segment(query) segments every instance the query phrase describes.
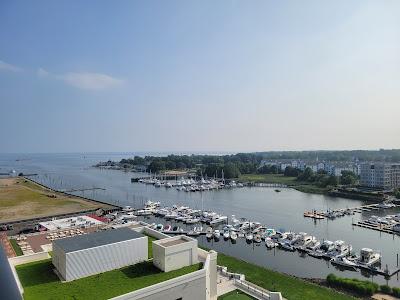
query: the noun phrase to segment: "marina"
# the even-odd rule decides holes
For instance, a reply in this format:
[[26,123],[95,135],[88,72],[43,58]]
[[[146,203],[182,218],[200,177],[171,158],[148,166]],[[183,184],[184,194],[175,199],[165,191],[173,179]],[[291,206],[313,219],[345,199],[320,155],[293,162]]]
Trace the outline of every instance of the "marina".
[[[341,240],[331,242],[324,239],[319,241],[316,237],[303,232],[298,233],[292,232],[282,232],[272,228],[268,228],[260,223],[249,221],[243,218],[239,220],[233,215],[229,218],[212,211],[203,211],[185,206],[160,207],[160,203],[156,203],[148,201],[143,208],[133,212],[139,216],[146,212],[146,215],[154,215],[169,221],[176,220],[175,225],[158,223],[153,223],[149,226],[166,234],[185,234],[191,236],[196,236],[205,235],[208,240],[214,239],[215,243],[222,239],[235,244],[238,238],[245,239],[247,244],[259,244],[264,242],[266,247],[270,249],[276,247],[289,252],[297,251],[307,254],[316,259],[325,259],[329,261],[334,265],[352,269],[361,269],[372,274],[382,275],[389,278],[400,271],[398,266],[389,268],[387,264],[384,269],[380,267],[381,259],[381,253],[368,248],[362,248],[359,255],[355,254],[351,245]],[[201,224],[208,225],[207,229],[204,229],[203,225],[184,229],[178,223],[193,224]],[[128,220],[124,219],[124,215],[120,215],[119,219],[122,223],[131,219],[131,215],[128,216]],[[130,207],[124,209],[130,211]]]
[[[24,173],[38,173],[32,179],[58,190],[80,189],[82,187],[102,187],[107,189],[73,193],[120,206],[131,206],[134,210],[142,208],[147,201],[159,202],[162,207],[171,207],[175,204],[201,210],[211,210],[229,217],[234,215],[264,224],[281,232],[306,232],[312,236],[330,241],[343,240],[351,243],[355,252],[367,246],[379,250],[382,255],[381,264],[384,270],[387,265],[394,269],[397,265],[397,254],[400,248],[400,237],[396,234],[388,234],[358,226],[351,225],[374,215],[381,217],[390,214],[396,214],[400,212],[398,207],[365,211],[351,215],[351,218],[321,219],[305,218],[302,213],[313,208],[317,211],[337,210],[349,207],[358,207],[371,204],[363,201],[329,196],[303,193],[289,188],[279,188],[281,192],[276,192],[274,187],[248,187],[228,189],[211,190],[204,193],[195,191],[191,193],[179,191],[175,188],[157,188],[153,185],[131,182],[133,176],[141,177],[142,173],[123,172],[116,170],[97,169],[88,167],[102,160],[119,160],[128,154],[116,154],[112,157],[97,154],[82,156],[78,154],[56,154],[54,155],[30,155],[30,161],[18,162],[0,156],[0,161],[6,170],[13,169]],[[207,239],[207,234],[199,234],[197,238],[201,246],[224,253],[269,269],[305,278],[325,278],[330,272],[342,277],[365,279],[393,286],[400,286],[398,273],[388,279],[383,276],[360,269],[356,272],[350,269],[335,265],[325,259],[316,259],[304,251],[286,251],[270,239],[257,243],[249,243],[239,232],[234,243],[231,239],[225,240],[221,231],[219,240]],[[203,232],[209,228],[207,224],[188,224],[152,215],[138,216],[139,221],[158,224],[177,226],[188,233],[195,227],[203,227]]]

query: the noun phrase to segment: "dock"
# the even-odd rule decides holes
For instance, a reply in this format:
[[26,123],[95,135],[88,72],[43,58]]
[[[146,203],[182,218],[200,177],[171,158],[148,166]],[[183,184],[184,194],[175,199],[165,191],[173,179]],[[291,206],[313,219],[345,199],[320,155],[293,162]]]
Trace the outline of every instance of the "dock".
[[100,190],[104,191],[107,189],[98,187],[94,187],[92,188],[88,188],[76,189],[66,190],[62,190],[62,192],[67,193],[79,192],[90,191]]
[[369,224],[368,222],[362,221],[360,221],[356,223],[352,223],[353,226],[357,226],[363,228],[365,228],[373,230],[390,234],[395,235],[400,235],[400,232],[395,232],[397,231],[392,230],[390,225],[380,224],[379,226],[377,225]]

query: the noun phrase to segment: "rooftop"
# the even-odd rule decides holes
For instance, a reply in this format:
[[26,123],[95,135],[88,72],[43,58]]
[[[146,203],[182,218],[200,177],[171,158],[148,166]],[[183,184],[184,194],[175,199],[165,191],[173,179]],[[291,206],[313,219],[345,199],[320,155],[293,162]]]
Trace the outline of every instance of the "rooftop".
[[167,238],[153,242],[165,248],[185,243],[193,242],[194,241],[198,241],[194,239],[183,235],[179,235],[181,236],[178,236]]
[[140,238],[145,237],[144,235],[132,230],[128,228],[120,228],[118,229],[114,229],[96,232],[94,233],[66,238],[54,241],[53,244],[63,249],[65,253],[67,253],[81,250],[120,242]]

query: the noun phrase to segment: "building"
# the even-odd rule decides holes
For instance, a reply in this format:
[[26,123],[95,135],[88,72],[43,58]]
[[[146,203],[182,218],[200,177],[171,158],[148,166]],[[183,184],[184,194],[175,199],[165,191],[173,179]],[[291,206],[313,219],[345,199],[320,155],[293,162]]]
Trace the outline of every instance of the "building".
[[153,243],[153,264],[158,268],[165,272],[167,272],[178,269],[198,263],[198,249],[197,240],[183,235],[173,237],[155,241]]
[[386,163],[366,163],[361,165],[360,180],[361,185],[367,187],[381,189],[386,190],[390,190],[400,188],[400,164]]
[[7,256],[1,245],[0,246],[0,298],[6,300],[18,300],[22,299],[21,292],[15,279],[12,268],[8,261]]
[[52,261],[58,273],[63,280],[68,281],[104,272],[145,261],[148,259],[148,238],[144,235],[127,228],[121,228],[119,229],[101,231],[85,235],[78,236],[57,240],[53,242],[53,252]]

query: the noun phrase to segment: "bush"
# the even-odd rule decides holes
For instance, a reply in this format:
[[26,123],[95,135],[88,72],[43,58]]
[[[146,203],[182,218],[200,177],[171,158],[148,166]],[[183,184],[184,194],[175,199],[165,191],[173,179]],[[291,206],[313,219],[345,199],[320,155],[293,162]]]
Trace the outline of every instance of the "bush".
[[392,294],[392,288],[390,286],[386,285],[381,285],[380,287],[380,291],[387,294]]
[[398,297],[400,297],[400,288],[398,288],[394,287],[393,289],[392,287],[392,292],[393,296]]
[[327,282],[329,286],[333,286],[343,288],[356,293],[360,295],[366,296],[370,296],[377,292],[379,288],[378,284],[367,281],[360,280],[356,279],[342,278],[338,277],[333,274],[329,274],[327,277]]

